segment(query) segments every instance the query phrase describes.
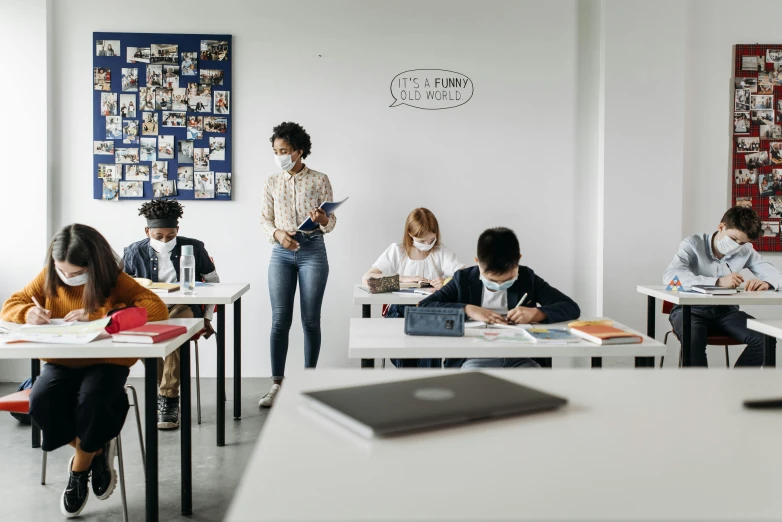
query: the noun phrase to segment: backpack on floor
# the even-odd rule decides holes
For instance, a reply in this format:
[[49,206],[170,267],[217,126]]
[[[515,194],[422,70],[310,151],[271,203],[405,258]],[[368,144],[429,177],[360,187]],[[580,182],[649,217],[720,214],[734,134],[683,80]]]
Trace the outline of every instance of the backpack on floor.
[[[31,425],[31,418],[29,414],[24,414],[11,412],[10,414],[16,419],[23,424],[27,425]],[[17,391],[21,391],[32,388],[32,380],[33,379],[29,378],[19,385]]]

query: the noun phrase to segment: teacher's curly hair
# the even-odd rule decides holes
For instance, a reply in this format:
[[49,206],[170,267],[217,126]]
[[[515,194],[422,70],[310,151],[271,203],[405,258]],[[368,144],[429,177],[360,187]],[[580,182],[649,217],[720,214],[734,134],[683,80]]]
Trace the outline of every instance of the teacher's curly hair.
[[177,220],[182,217],[185,208],[175,199],[159,198],[161,199],[154,199],[143,204],[139,209],[139,215],[149,219],[172,219]]
[[302,159],[306,159],[310,155],[312,145],[310,136],[302,126],[293,122],[284,122],[273,128],[273,134],[269,140],[273,145],[276,139],[280,139],[288,142],[294,151],[302,150]]

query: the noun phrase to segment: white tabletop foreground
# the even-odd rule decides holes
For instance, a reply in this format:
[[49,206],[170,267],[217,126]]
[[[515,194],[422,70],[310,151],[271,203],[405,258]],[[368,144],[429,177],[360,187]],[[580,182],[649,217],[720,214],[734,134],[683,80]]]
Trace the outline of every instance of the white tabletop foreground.
[[710,295],[691,292],[676,292],[666,290],[666,285],[639,285],[636,292],[679,305],[782,305],[782,292],[771,290],[767,291],[747,292],[742,290],[735,294],[725,295]]
[[414,305],[429,296],[419,293],[414,293],[403,295],[398,295],[391,292],[376,294],[371,294],[360,285],[354,285],[353,302],[358,305],[376,305],[391,304]]
[[[475,336],[483,329],[465,328],[465,337],[409,336],[404,333],[404,319],[360,319],[352,318],[350,322],[349,345],[349,358],[422,358],[505,357],[591,357],[614,356],[657,356],[666,355],[667,351],[665,345],[615,321],[614,326],[643,337],[644,342],[635,344],[609,345],[602,346],[583,340],[573,343],[528,343],[490,342],[478,340]],[[543,328],[566,328],[568,323],[534,325]]]
[[197,285],[193,295],[186,295],[181,291],[173,292],[165,294],[157,294],[166,305],[186,304],[193,305],[205,304],[222,305],[228,305],[232,304],[250,290],[250,283],[209,283],[206,285]]
[[779,450],[779,435],[782,431],[782,410],[744,410],[743,399],[782,396],[782,382],[775,373],[756,369],[739,370],[695,369],[641,372],[607,369],[591,372],[572,370],[500,370],[492,374],[570,399],[568,405],[560,410],[384,439],[364,439],[309,409],[299,392],[442,374],[442,370],[404,370],[368,372],[321,369],[287,378],[256,445],[225,521],[236,522],[263,521],[543,521],[779,520],[782,509],[782,454]]
[[[149,324],[162,324],[183,326],[187,328],[187,333],[167,341],[155,344],[115,343],[109,338],[98,340],[84,344],[62,344],[23,342],[9,342],[8,335],[0,334],[0,359],[24,359],[85,358],[164,358],[188,341],[191,337],[203,329],[204,323],[203,319],[170,319]],[[0,322],[0,326],[13,330],[17,329],[22,326],[14,323]]]

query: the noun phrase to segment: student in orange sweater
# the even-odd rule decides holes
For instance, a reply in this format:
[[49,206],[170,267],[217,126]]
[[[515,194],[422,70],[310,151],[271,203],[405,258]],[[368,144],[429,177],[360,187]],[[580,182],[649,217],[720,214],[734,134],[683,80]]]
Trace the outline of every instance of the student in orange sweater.
[[[102,358],[98,359],[48,359],[33,387],[30,398],[30,414],[43,433],[42,446],[44,451],[51,451],[68,444],[74,447],[75,453],[70,462],[68,482],[60,503],[62,513],[69,518],[77,517],[85,507],[89,492],[87,484],[91,475],[93,492],[101,500],[108,498],[116,486],[114,459],[116,452],[116,438],[124,423],[129,405],[124,387],[131,367],[138,360],[133,358]],[[69,321],[87,321],[105,317],[111,310],[132,306],[146,308],[150,322],[168,319],[167,307],[155,294],[139,285],[127,274],[123,273],[120,260],[103,236],[91,227],[75,224],[63,228],[54,238],[49,248],[47,265],[41,273],[21,291],[11,296],[3,305],[0,316],[5,321],[38,325],[49,323],[52,318],[63,318]]]

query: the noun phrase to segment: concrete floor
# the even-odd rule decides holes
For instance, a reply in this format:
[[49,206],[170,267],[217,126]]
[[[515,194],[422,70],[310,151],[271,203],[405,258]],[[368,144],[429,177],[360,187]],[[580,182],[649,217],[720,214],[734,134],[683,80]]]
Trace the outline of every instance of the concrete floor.
[[[258,410],[258,399],[271,387],[271,379],[242,379],[242,421],[233,421],[232,380],[227,380],[228,401],[226,405],[226,447],[218,448],[215,444],[215,379],[202,379],[202,425],[196,423],[195,381],[193,381],[192,431],[193,491],[193,516],[185,519],[180,514],[180,438],[178,430],[159,431],[160,521],[217,521],[223,519],[269,410]],[[31,522],[65,520],[59,510],[59,501],[67,481],[67,467],[73,450],[66,446],[48,455],[47,485],[40,485],[41,451],[30,448],[30,428],[19,423],[6,412],[0,413],[0,521],[20,521]],[[138,521],[144,520],[145,508],[144,478],[134,414],[131,406],[122,434],[129,519]],[[122,521],[121,495],[118,487],[109,499],[100,502],[92,494],[79,520],[108,521]],[[15,392],[16,384],[0,383],[0,396]],[[143,379],[129,379],[138,391],[143,388]],[[143,426],[143,396],[141,396],[141,410]]]

